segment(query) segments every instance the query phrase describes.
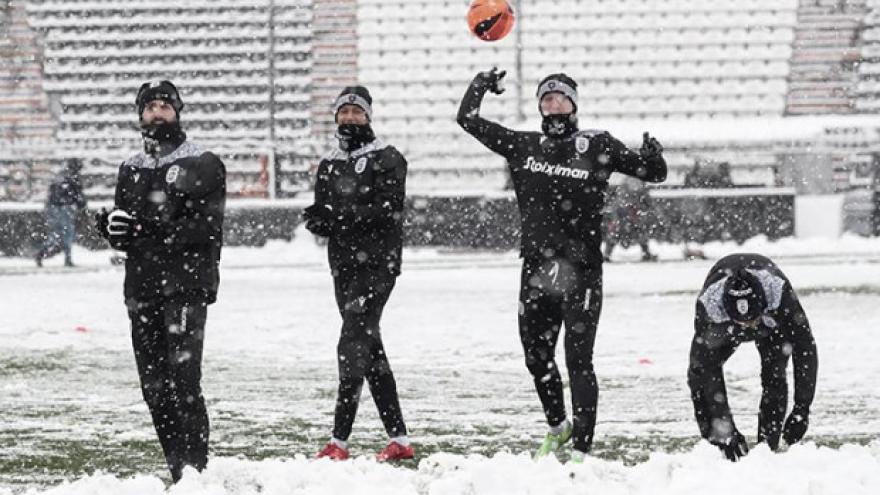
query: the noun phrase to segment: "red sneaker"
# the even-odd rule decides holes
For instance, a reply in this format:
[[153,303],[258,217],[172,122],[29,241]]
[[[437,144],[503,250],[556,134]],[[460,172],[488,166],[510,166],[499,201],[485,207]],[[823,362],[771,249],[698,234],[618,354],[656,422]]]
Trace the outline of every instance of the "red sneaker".
[[385,448],[380,451],[376,458],[378,462],[395,461],[405,459],[412,459],[414,456],[414,448],[410,445],[404,446],[392,440]]
[[333,460],[339,460],[337,461],[347,460],[349,457],[349,452],[345,449],[332,442],[328,442],[328,443],[316,456],[316,458],[322,458],[327,457]]

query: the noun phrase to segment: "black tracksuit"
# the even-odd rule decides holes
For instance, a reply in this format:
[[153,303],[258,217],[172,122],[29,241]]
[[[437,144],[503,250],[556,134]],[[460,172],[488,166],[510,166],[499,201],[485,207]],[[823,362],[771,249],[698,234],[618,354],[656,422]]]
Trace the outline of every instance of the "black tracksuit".
[[134,233],[124,239],[110,239],[113,247],[126,252],[124,293],[132,328],[132,340],[144,398],[149,408],[170,470],[175,481],[179,479],[184,466],[189,465],[201,470],[207,464],[209,423],[200,385],[202,353],[207,306],[215,301],[219,282],[219,267],[225,199],[225,166],[219,158],[191,143],[185,141],[169,154],[156,158],[142,153],[132,157],[120,166],[115,198],[115,208],[127,211],[135,220]]
[[40,266],[42,259],[50,257],[59,251],[65,251],[65,264],[72,265],[71,252],[75,236],[77,212],[86,207],[86,200],[82,187],[81,178],[77,169],[72,169],[68,167],[56,176],[49,187],[46,209],[46,214],[48,227],[46,238],[36,256],[37,262]]
[[514,131],[478,116],[481,102],[489,87],[479,76],[471,83],[462,101],[458,115],[458,123],[488,148],[506,159],[509,167],[521,217],[521,256],[523,260],[519,325],[528,368],[531,372],[549,424],[556,425],[566,419],[562,383],[554,358],[556,341],[563,321],[567,330],[565,339],[566,359],[571,384],[574,422],[574,447],[582,452],[590,449],[595,424],[598,389],[592,362],[593,345],[602,304],[602,268],[601,241],[602,215],[610,174],[618,172],[652,182],[664,181],[667,171],[664,159],[646,160],[606,132],[579,131],[564,138],[550,139],[540,133]]
[[80,208],[84,208],[86,204],[86,199],[83,191],[80,173],[68,168],[59,173],[50,185],[47,203],[54,206],[76,206]]
[[[688,381],[701,436],[720,446],[737,433],[729,406],[722,367],[741,342],[754,341],[761,357],[761,373],[762,393],[759,417],[758,440],[767,442],[773,450],[778,448],[787,406],[787,388],[786,371],[789,358],[793,357],[795,386],[793,416],[808,417],[815,390],[817,374],[817,356],[816,345],[805,313],[790,282],[780,269],[768,258],[755,254],[736,254],[721,258],[710,271],[696,304],[695,333],[691,347]],[[730,274],[746,268],[759,279],[766,295],[768,306],[756,328],[748,329],[733,323],[724,308],[722,300],[724,284]]]
[[338,347],[339,381],[333,436],[341,440],[348,440],[356,414],[363,383],[366,379],[388,435],[394,437],[406,434],[395,382],[383,345],[380,332],[380,317],[400,271],[402,243],[402,230],[407,162],[395,148],[376,140],[350,153],[336,150],[322,160],[318,168],[314,208],[326,213],[319,228],[309,224],[313,232],[328,236],[328,258],[334,280],[336,301],[343,321]]

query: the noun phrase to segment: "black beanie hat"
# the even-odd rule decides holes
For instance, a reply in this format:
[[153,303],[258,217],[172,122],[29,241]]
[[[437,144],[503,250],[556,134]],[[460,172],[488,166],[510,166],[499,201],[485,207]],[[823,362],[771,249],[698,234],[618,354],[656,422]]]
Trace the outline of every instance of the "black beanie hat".
[[372,97],[366,87],[357,85],[345,87],[336,99],[334,103],[334,117],[341,107],[348,104],[355,105],[363,109],[366,114],[369,121],[372,121]]
[[157,80],[144,83],[139,89],[136,98],[136,102],[139,118],[143,115],[144,109],[149,102],[157,100],[162,100],[172,105],[178,115],[184,106],[177,89],[174,84],[167,80]]
[[539,84],[536,94],[539,101],[548,93],[555,92],[561,93],[568,97],[574,106],[574,113],[577,113],[577,83],[570,77],[563,73],[557,73],[546,76]]
[[729,276],[724,285],[723,304],[728,316],[735,322],[746,322],[754,320],[763,314],[767,306],[767,301],[763,287],[758,278],[746,269],[742,269]]

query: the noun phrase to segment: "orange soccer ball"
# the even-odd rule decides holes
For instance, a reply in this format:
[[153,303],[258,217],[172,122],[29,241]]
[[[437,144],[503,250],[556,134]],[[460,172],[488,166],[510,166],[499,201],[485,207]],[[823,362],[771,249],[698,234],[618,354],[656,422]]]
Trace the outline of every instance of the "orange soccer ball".
[[471,4],[467,17],[470,30],[473,34],[482,40],[487,41],[496,41],[502,39],[512,30],[515,20],[514,12],[511,6],[507,0],[474,0]]

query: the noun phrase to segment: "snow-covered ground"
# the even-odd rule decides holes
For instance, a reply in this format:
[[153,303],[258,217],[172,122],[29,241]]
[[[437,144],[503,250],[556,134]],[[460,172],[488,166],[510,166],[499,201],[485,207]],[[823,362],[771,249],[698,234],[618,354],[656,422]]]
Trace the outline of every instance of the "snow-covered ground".
[[[336,379],[335,348],[339,323],[323,251],[303,234],[292,243],[273,243],[262,249],[225,249],[219,302],[209,310],[203,382],[212,422],[212,461],[206,473],[189,473],[169,494],[371,494],[618,493],[857,494],[880,494],[880,389],[873,380],[880,375],[880,306],[880,241],[873,239],[751,241],[744,246],[712,243],[705,251],[713,260],[734,250],[760,252],[775,257],[799,290],[820,347],[820,380],[806,444],[776,455],[759,446],[741,463],[728,464],[714,448],[699,442],[685,381],[695,296],[712,261],[683,262],[679,246],[655,246],[663,263],[636,263],[637,250],[621,251],[605,270],[606,297],[596,347],[596,367],[601,387],[595,456],[582,466],[566,464],[567,455],[535,463],[527,457],[545,431],[538,402],[522,358],[516,328],[518,261],[514,253],[407,251],[402,275],[384,314],[383,333],[419,459],[404,466],[378,465],[370,457],[384,445],[383,431],[367,390],[351,442],[356,460],[342,463],[308,460],[325,442],[331,425]],[[62,269],[58,258],[38,272],[29,260],[0,258],[0,493],[107,494],[160,494],[167,480],[145,405],[141,402],[121,296],[122,270],[107,263],[110,253],[75,251],[76,269]],[[754,440],[759,389],[757,350],[745,344],[727,366],[728,385],[738,426]]]

